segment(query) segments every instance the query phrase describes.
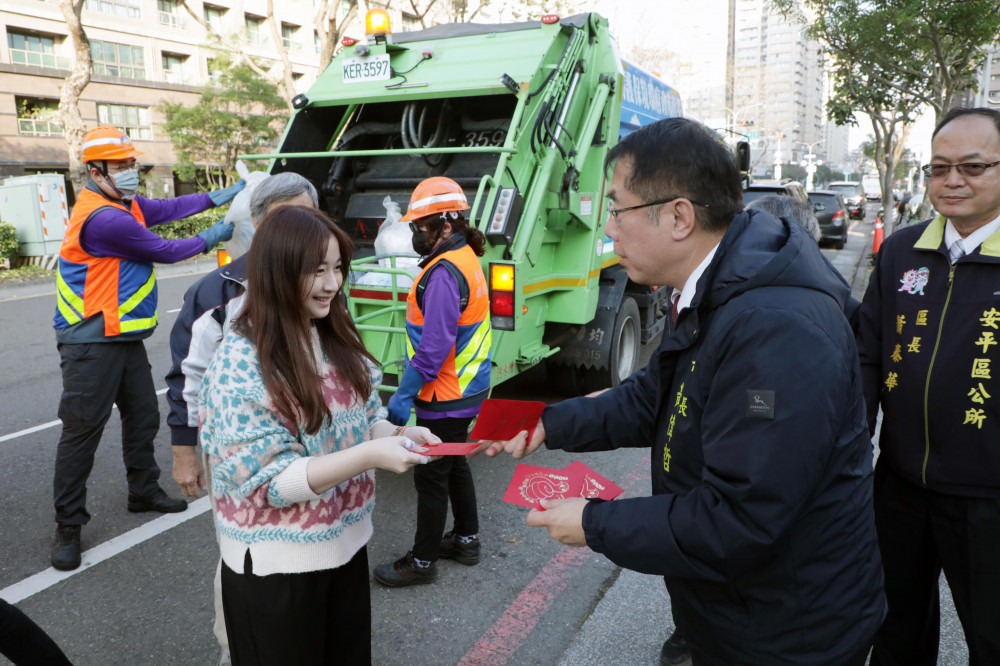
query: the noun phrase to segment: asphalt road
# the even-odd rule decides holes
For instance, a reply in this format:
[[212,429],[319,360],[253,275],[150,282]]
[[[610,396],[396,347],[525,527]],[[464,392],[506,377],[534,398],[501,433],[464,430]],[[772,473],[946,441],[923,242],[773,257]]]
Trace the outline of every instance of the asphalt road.
[[[54,530],[51,478],[59,431],[56,412],[61,389],[58,357],[51,326],[54,298],[50,284],[0,291],[0,364],[6,380],[0,383],[0,498],[5,508],[0,517],[0,596],[14,602],[53,636],[75,664],[215,664],[219,653],[211,632],[213,618],[211,584],[218,552],[204,499],[175,517],[128,513],[117,411],[109,420],[89,483],[88,507],[93,519],[83,530],[84,567],[64,580],[49,568],[49,551]],[[477,483],[484,560],[475,568],[442,561],[437,584],[391,591],[372,584],[374,663],[419,665],[469,663],[556,664],[598,599],[618,574],[617,566],[590,551],[567,549],[524,524],[526,510],[500,502],[516,463],[508,457],[489,459],[482,456],[471,461]],[[368,546],[371,566],[394,559],[411,547],[415,510],[411,474],[378,473],[374,537]],[[169,366],[168,335],[185,290],[200,274],[171,276],[160,270],[160,326],[146,344],[158,390]],[[648,490],[646,450],[587,456],[588,465],[639,495]],[[496,397],[553,399],[544,386],[544,372],[531,372],[495,390]],[[170,477],[171,457],[167,427],[162,427],[155,444],[163,488],[177,497],[180,493]],[[559,469],[576,458],[559,452],[540,452],[530,462]],[[137,543],[104,560],[101,555],[125,538]],[[197,507],[202,513],[166,529],[163,524],[194,515]],[[168,409],[161,394],[161,417]]]
[[[56,575],[48,560],[54,525],[51,497],[51,476],[59,431],[56,413],[61,383],[51,321],[54,299],[51,283],[0,289],[0,364],[6,381],[0,382],[0,468],[0,597],[14,601],[54,637],[75,664],[216,664],[219,652],[211,632],[213,618],[211,584],[218,553],[204,498],[174,517],[127,513],[117,414],[110,419],[90,480],[88,507],[94,518],[84,530],[85,566],[71,576]],[[372,583],[374,662],[381,665],[494,664],[656,664],[660,645],[671,630],[669,603],[660,579],[624,571],[585,549],[566,549],[523,523],[526,511],[499,501],[516,465],[508,458],[474,458],[484,558],[476,568],[442,561],[436,584],[392,591]],[[411,476],[379,472],[374,536],[368,547],[371,566],[399,557],[411,544],[415,511]],[[160,270],[160,328],[146,344],[158,390],[169,365],[167,338],[184,290],[201,275],[176,270],[208,270],[205,263]],[[627,497],[648,493],[648,451],[622,451],[585,456],[587,464],[627,489]],[[871,224],[856,223],[844,251],[823,250],[832,263],[854,283],[855,297],[863,295],[871,240]],[[962,634],[944,584],[941,665],[956,666],[967,661]],[[540,371],[532,371],[495,389],[494,396],[555,401]],[[164,425],[155,443],[164,489],[179,497],[170,475],[169,433]],[[531,458],[533,464],[561,468],[576,457],[544,450]],[[160,396],[161,416],[166,414],[165,400]]]

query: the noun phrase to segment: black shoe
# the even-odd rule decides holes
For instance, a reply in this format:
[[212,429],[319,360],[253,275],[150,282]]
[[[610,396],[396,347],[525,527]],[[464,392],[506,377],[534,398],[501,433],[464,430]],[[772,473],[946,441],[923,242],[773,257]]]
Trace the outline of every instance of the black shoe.
[[675,666],[684,663],[691,659],[690,649],[686,641],[676,628],[672,634],[662,646],[660,656],[660,662],[661,666]]
[[51,552],[51,562],[53,567],[60,570],[73,570],[79,567],[81,563],[81,525],[57,525],[55,543]]
[[480,543],[478,538],[474,538],[470,543],[463,543],[454,531],[450,531],[442,537],[438,556],[442,559],[452,559],[464,565],[472,566],[478,564],[480,560]]
[[187,508],[187,502],[182,499],[174,499],[170,497],[161,489],[158,487],[154,494],[145,497],[136,495],[130,492],[128,498],[128,511],[136,513],[153,511],[163,513],[176,513],[185,511]]
[[379,565],[374,570],[374,579],[380,584],[390,587],[400,587],[412,585],[433,583],[436,579],[437,575],[436,565],[432,562],[429,567],[423,568],[419,567],[413,558],[412,552],[408,552],[405,556],[390,564]]

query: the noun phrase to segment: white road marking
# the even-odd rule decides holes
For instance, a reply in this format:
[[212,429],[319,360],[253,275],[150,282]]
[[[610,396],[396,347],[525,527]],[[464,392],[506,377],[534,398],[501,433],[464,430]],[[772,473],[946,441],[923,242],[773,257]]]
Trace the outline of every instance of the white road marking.
[[[0,443],[23,436],[53,427],[58,426],[62,424],[61,420],[57,420],[46,423],[3,436],[0,436]],[[168,389],[164,388],[156,392],[156,395],[162,395],[166,393]],[[117,408],[115,404],[112,409]]]
[[9,603],[15,604],[92,567],[185,522],[211,510],[210,499],[206,496],[189,503],[186,511],[173,514],[166,514],[105,542],[83,553],[81,566],[73,571],[60,571],[51,567],[12,585],[0,591],[0,597]]

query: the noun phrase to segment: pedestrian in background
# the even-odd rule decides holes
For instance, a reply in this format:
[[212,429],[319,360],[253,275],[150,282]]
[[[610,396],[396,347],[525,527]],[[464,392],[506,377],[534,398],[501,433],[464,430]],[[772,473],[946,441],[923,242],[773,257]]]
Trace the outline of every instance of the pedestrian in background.
[[652,446],[653,496],[604,502],[575,499],[543,502],[544,511],[530,511],[528,525],[547,527],[552,537],[569,546],[587,546],[621,566],[665,578],[677,627],[691,648],[693,664],[863,665],[885,609],[871,500],[872,462],[854,335],[843,312],[850,289],[832,274],[816,243],[799,224],[758,211],[743,212],[739,168],[716,134],[693,120],[674,118],[652,123],[626,137],[609,152],[608,165],[613,165],[607,231],[630,278],[639,284],[681,286],[675,323],[644,370],[623,384],[597,396],[572,399],[547,407],[533,432],[486,446],[488,456],[505,450],[519,459],[545,443],[548,448],[579,452]]
[[[478,257],[483,255],[485,239],[480,231],[467,225],[463,212],[470,210],[462,188],[450,178],[434,177],[422,181],[414,190],[407,214],[400,220],[409,221],[413,230],[413,250],[424,257],[418,265],[423,269],[414,282],[406,301],[407,363],[398,387],[388,404],[389,420],[401,426],[409,420],[411,407],[416,407],[416,422],[447,442],[464,442],[468,439],[469,427],[489,392],[491,371],[490,352],[492,341],[488,289]],[[443,557],[469,566],[479,563],[481,551],[474,480],[465,456],[443,456],[430,464],[414,469],[414,483],[417,493],[417,525],[412,549],[396,561],[375,567],[374,579],[390,588],[433,582],[437,577],[436,561]],[[453,529],[445,533],[449,499],[454,519]]]
[[208,367],[199,393],[200,443],[209,457],[216,519],[223,562],[222,579],[223,607],[233,664],[366,664],[371,662],[371,613],[366,544],[372,533],[371,515],[375,497],[374,467],[399,473],[428,459],[415,443],[438,442],[424,427],[397,428],[387,421],[376,390],[382,376],[349,317],[341,288],[350,268],[351,240],[329,217],[311,208],[287,205],[277,207],[262,220],[248,254],[246,302]]
[[884,564],[889,612],[873,646],[872,665],[936,665],[940,630],[939,577],[943,568],[963,628],[972,665],[1000,665],[1000,464],[1000,188],[1000,111],[983,108],[957,108],[947,113],[933,132],[931,163],[924,166],[930,199],[939,214],[932,220],[898,229],[882,245],[862,304],[859,349],[864,377],[870,431],[874,434],[879,406],[883,413],[874,493],[877,531]]
[[[166,377],[169,411],[166,422],[170,428],[173,457],[173,477],[184,495],[197,498],[206,487],[207,463],[203,463],[197,451],[198,427],[198,393],[206,369],[245,298],[247,254],[235,256],[232,262],[207,274],[190,287],[185,294],[183,304],[171,330],[170,345],[173,364]],[[254,229],[272,208],[281,205],[300,205],[318,208],[318,197],[315,187],[300,174],[285,172],[267,177],[252,189],[250,209]],[[215,619],[213,630],[222,650],[221,663],[228,663],[229,655],[222,604],[220,558],[214,585]]]
[[91,178],[77,198],[59,253],[57,277],[57,305],[54,320],[63,384],[58,414],[62,424],[54,471],[54,499],[57,528],[51,560],[55,569],[75,570],[81,563],[81,528],[91,519],[86,507],[86,486],[103,430],[115,404],[121,412],[123,455],[128,481],[128,511],[180,512],[187,508],[186,501],[169,497],[158,485],[160,470],[154,456],[154,439],[159,427],[158,401],[143,340],[152,335],[157,323],[157,288],[153,262],[174,263],[208,251],[232,235],[232,226],[221,222],[189,239],[165,240],[148,229],[230,202],[245,184],[242,180],[232,187],[206,194],[188,195],[166,200],[148,199],[135,193],[140,180],[135,157],[140,154],[126,135],[111,126],[101,126],[85,134],[81,156]]

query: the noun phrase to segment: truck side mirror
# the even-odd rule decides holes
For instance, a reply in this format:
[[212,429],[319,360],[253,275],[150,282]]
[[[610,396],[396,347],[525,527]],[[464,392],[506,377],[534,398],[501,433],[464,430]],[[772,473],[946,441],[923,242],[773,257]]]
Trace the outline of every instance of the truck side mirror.
[[739,170],[742,172],[747,172],[750,168],[750,144],[746,141],[739,141],[736,145],[736,156]]

